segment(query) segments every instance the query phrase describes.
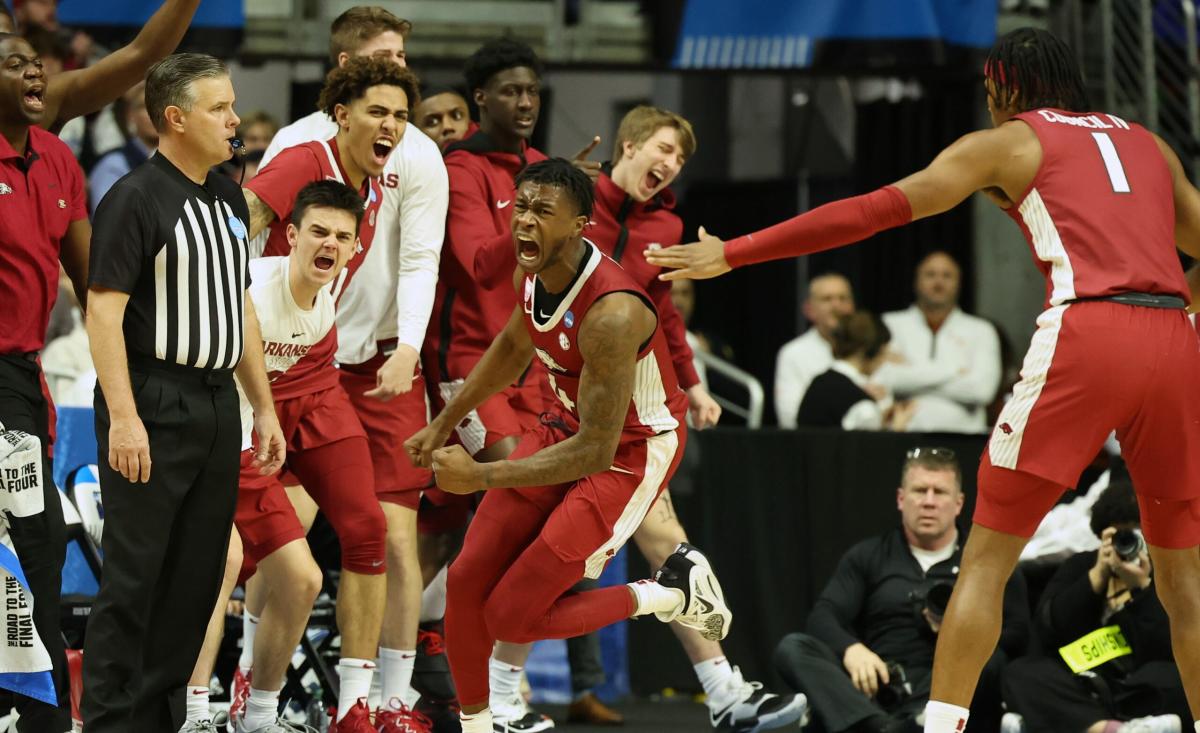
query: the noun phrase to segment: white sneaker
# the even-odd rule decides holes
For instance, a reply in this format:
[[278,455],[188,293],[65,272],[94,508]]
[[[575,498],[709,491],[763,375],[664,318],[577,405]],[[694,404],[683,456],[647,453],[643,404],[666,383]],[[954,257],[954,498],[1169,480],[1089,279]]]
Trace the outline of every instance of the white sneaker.
[[1181,733],[1182,725],[1180,718],[1175,714],[1151,716],[1135,719],[1127,722],[1118,729],[1119,733]]
[[721,700],[708,699],[708,707],[713,728],[719,731],[736,731],[740,733],[755,733],[793,725],[803,717],[808,708],[805,694],[793,694],[782,696],[764,691],[761,682],[745,681],[739,669],[735,666],[726,690],[728,696]]
[[245,727],[244,722],[244,717],[240,716],[236,719],[234,727],[235,733],[318,733],[314,729],[306,725],[297,724],[286,721],[282,718],[277,718],[274,722],[253,729]]
[[676,621],[682,625],[697,630],[706,639],[718,642],[727,636],[732,619],[732,614],[725,601],[723,593],[707,559],[697,548],[682,542],[658,571],[654,578],[660,585],[680,591],[683,595],[684,601],[681,608],[673,612],[655,613],[659,620],[665,623]]
[[1013,712],[1007,712],[1002,716],[1000,733],[1025,733],[1026,727],[1022,716]]
[[492,715],[494,733],[536,733],[553,729],[555,725],[553,720],[547,716],[531,709],[521,695],[518,693],[512,697],[502,701],[490,703],[490,708]]

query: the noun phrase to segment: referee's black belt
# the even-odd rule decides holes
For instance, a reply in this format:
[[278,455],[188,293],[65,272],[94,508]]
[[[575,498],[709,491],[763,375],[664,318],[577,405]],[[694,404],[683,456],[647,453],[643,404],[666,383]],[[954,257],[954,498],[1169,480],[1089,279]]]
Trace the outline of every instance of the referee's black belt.
[[141,355],[130,355],[128,360],[131,370],[143,372],[153,372],[169,375],[173,379],[211,386],[222,386],[232,382],[233,376],[233,369],[207,369],[189,366]]
[[12,352],[0,353],[0,357],[10,357],[23,360],[34,363],[37,363],[40,356],[40,351],[34,350],[35,351],[19,352]]
[[1132,292],[1126,292],[1103,296],[1086,297],[1067,300],[1066,304],[1089,302],[1104,301],[1136,306],[1165,309],[1184,309],[1187,305],[1183,299],[1174,295]]

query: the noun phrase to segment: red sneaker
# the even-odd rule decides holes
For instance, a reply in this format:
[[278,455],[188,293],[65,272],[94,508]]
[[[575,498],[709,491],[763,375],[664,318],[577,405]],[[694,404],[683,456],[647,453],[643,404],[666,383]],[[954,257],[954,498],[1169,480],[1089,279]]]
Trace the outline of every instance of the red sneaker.
[[360,698],[341,720],[331,723],[327,733],[377,733],[375,726],[371,723],[371,714],[364,698]]
[[393,703],[399,702],[394,699],[376,711],[375,724],[377,733],[432,733],[432,721],[423,714],[412,709],[400,702],[398,708],[392,707]]
[[229,710],[229,718],[231,721],[240,719],[243,712],[250,693],[252,672],[244,675],[241,670],[240,666],[235,668],[235,674],[233,678],[232,685],[231,702]]

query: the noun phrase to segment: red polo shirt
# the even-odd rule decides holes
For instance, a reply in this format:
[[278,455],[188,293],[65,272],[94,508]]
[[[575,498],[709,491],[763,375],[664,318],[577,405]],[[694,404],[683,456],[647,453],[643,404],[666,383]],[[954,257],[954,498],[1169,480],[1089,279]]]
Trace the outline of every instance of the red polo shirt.
[[26,155],[19,155],[4,137],[0,136],[0,311],[3,315],[0,331],[0,354],[36,351],[43,347],[50,313],[58,293],[60,243],[70,223],[87,217],[87,201],[83,174],[69,147],[56,136],[35,126],[30,127]]

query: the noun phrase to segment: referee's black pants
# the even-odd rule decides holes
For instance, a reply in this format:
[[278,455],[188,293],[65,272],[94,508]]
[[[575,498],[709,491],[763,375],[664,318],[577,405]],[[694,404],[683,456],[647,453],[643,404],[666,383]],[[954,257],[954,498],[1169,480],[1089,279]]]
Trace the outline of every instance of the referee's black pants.
[[101,492],[106,513],[103,539],[104,563],[100,588],[88,625],[84,652],[82,712],[87,733],[174,733],[184,722],[184,691],[197,658],[221,583],[236,501],[241,439],[238,397],[231,374],[136,362],[131,365],[131,380],[138,412],[149,436],[152,467],[149,483],[131,483],[107,464],[110,415],[99,387],[95,397]]
[[7,429],[20,431],[39,437],[43,448],[43,471],[41,479],[45,507],[41,514],[23,518],[10,517],[10,535],[33,596],[33,620],[37,631],[50,656],[59,708],[19,695],[15,696],[15,705],[20,715],[18,730],[22,733],[61,733],[71,728],[68,677],[60,621],[61,573],[65,557],[65,527],[59,495],[53,480],[49,450],[49,408],[41,387],[40,367],[24,355],[0,355],[0,420]]

